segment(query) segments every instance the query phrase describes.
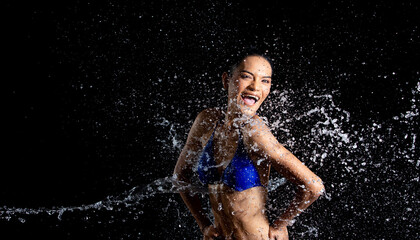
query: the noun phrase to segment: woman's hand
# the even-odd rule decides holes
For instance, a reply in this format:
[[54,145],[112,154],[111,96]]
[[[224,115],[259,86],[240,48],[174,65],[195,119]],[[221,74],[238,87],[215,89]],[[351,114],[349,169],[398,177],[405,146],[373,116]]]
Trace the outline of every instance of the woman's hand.
[[214,225],[208,225],[210,226],[205,227],[203,231],[203,236],[204,234],[203,240],[215,240],[219,235],[220,237],[220,235]]
[[288,235],[287,226],[281,227],[277,229],[271,226],[270,225],[269,232],[269,239],[272,240],[287,240],[289,239]]

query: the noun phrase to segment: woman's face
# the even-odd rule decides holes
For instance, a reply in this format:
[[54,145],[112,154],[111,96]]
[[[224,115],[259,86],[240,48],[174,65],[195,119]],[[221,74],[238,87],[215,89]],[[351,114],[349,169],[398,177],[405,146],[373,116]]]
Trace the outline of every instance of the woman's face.
[[272,71],[270,64],[267,60],[260,56],[248,56],[243,61],[235,70],[230,78],[226,72],[223,75],[224,88],[228,90],[228,95],[229,107],[231,111],[239,112],[245,115],[254,116],[259,108],[270,92]]

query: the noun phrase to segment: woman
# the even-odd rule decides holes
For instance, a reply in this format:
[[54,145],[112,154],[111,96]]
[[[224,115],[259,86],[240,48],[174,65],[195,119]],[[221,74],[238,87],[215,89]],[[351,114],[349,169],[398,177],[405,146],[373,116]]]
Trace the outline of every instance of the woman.
[[[288,239],[287,225],[321,195],[324,189],[321,179],[317,176],[279,143],[262,120],[256,113],[270,92],[272,71],[271,63],[261,54],[248,54],[232,67],[229,73],[225,71],[222,76],[223,86],[228,95],[228,105],[225,111],[214,109],[207,109],[199,113],[192,126],[185,145],[180,155],[174,171],[174,178],[178,181],[191,183],[192,174],[198,174],[200,181],[208,187],[210,204],[214,215],[214,224],[210,221],[203,209],[199,197],[185,190],[179,193],[197,222],[204,236],[203,240],[212,239],[247,239],[251,240],[270,239]],[[271,166],[288,180],[298,186],[295,198],[283,214],[270,225],[265,212],[269,175]]]

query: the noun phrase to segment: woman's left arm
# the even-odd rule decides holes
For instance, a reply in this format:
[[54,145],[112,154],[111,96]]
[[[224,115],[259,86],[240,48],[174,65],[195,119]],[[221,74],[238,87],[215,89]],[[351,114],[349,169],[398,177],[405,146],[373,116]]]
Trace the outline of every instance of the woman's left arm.
[[272,227],[276,229],[284,229],[297,216],[312,204],[324,191],[324,186],[321,179],[316,175],[289,151],[279,143],[275,137],[260,118],[255,119],[256,123],[251,126],[249,137],[256,147],[256,149],[268,159],[273,167],[277,171],[289,181],[297,186],[296,196],[282,215],[273,223]]

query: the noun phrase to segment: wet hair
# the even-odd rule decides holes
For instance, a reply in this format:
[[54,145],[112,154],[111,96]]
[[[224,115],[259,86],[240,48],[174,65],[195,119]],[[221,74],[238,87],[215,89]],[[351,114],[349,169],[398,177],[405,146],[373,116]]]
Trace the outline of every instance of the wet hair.
[[230,58],[227,61],[227,66],[225,67],[225,71],[231,76],[237,67],[242,63],[244,59],[250,56],[258,56],[263,58],[268,62],[269,62],[271,68],[273,69],[273,65],[271,60],[269,56],[265,53],[262,52],[257,49],[253,48],[249,48],[251,49],[246,49],[246,50],[235,54],[231,54]]

